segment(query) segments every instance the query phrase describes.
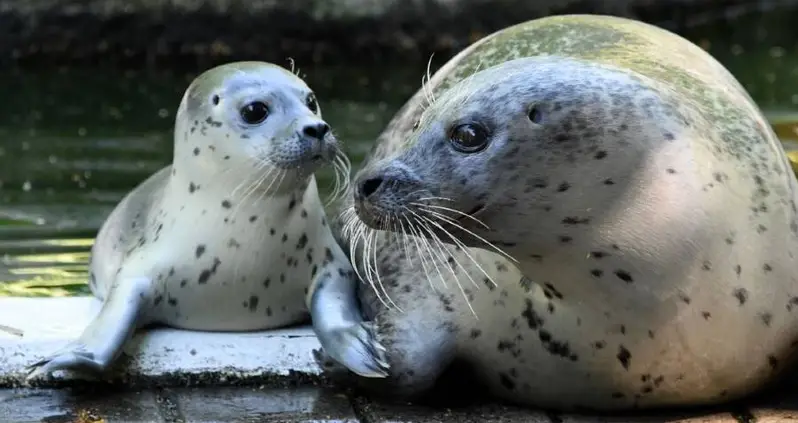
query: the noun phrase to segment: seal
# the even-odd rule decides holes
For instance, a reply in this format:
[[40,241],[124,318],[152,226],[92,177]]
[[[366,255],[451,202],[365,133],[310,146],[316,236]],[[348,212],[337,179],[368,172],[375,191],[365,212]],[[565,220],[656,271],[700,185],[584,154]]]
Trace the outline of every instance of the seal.
[[[152,175],[122,199],[103,224],[92,247],[89,284],[94,295],[104,302],[100,312],[78,339],[55,354],[29,366],[29,378],[65,369],[95,377],[108,369],[136,329],[155,324],[190,330],[223,331],[252,331],[282,327],[306,321],[308,314],[306,295],[311,285],[323,285],[327,280],[346,279],[335,283],[344,286],[355,281],[348,259],[332,235],[313,173],[326,163],[335,166],[339,180],[348,181],[349,163],[323,117],[313,91],[297,76],[280,66],[261,62],[237,62],[216,67],[201,74],[187,87],[175,119],[173,163]],[[346,339],[346,328],[327,326],[336,339]],[[354,322],[353,335],[367,337],[368,333]],[[337,358],[355,368],[344,356]]]
[[466,362],[493,395],[511,403],[555,409],[613,410],[714,404],[744,397],[776,379],[791,362],[798,338],[796,179],[779,141],[746,91],[722,65],[694,44],[665,30],[634,20],[596,15],[564,15],[533,20],[501,30],[475,43],[448,62],[398,114],[382,136],[365,166],[357,173],[341,225],[362,279],[377,288],[355,291],[367,320],[375,322],[378,341],[385,347],[390,376],[358,382],[410,397],[425,392],[451,363]]

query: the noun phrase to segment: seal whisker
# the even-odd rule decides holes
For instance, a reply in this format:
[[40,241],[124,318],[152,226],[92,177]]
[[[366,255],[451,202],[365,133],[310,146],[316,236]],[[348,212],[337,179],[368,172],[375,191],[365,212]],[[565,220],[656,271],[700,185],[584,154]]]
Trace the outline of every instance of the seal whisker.
[[[464,243],[459,240],[455,237],[448,231],[439,224],[429,217],[424,215],[419,215],[418,217],[426,222],[435,226],[436,227],[450,238],[451,238],[456,246],[462,249],[466,254],[477,266],[487,276],[485,272],[473,258],[467,250],[467,248]],[[465,273],[475,287],[475,288],[479,289],[479,285],[472,279],[469,272],[456,260],[454,261]],[[437,242],[442,243],[442,241],[438,238],[436,233],[435,238]]]
[[[450,238],[455,244],[461,248],[464,253],[469,259],[482,273],[490,282],[494,287],[498,286],[497,284],[490,275],[479,263],[471,254],[468,247],[461,241],[455,237],[448,231],[438,224],[434,222],[428,216],[426,219],[436,226]],[[466,269],[465,270],[459,262],[458,264],[461,268],[467,275],[469,274]],[[477,289],[481,289],[478,284],[474,283],[474,284]]]
[[[437,289],[432,282],[432,277],[425,259],[423,252],[419,243],[419,238],[417,234],[412,221],[408,217],[404,216],[404,218],[408,225],[408,229],[412,234],[412,235],[404,231],[404,226],[403,229],[404,234],[403,238],[407,244],[409,237],[415,245],[416,250],[419,254],[418,257],[425,276],[429,284],[433,291],[437,292]],[[412,259],[410,255],[408,255],[408,262],[412,264]]]
[[442,215],[441,219],[445,218],[445,222],[471,235],[491,248],[509,260],[517,263],[519,261],[511,256],[511,255],[487,240],[471,231],[465,228],[461,225],[447,216]]
[[[381,290],[385,295],[388,302],[401,311],[401,309],[391,298],[384,285],[380,276],[376,257],[377,243],[377,239],[379,235],[378,231],[370,230],[367,239],[367,248],[364,256],[367,260],[370,272],[376,279],[376,286],[373,282],[371,287],[376,290]],[[385,307],[390,307],[387,303]]]
[[[431,247],[427,238],[421,234],[421,229],[422,223],[414,215],[413,217],[414,225],[411,225],[410,229],[414,232],[414,238],[417,242],[417,247],[420,253],[419,257],[422,261],[425,254],[429,256],[430,262],[437,272],[444,289],[449,289],[446,281],[441,272],[436,259],[432,252]],[[428,282],[434,291],[438,292],[433,283],[431,277],[429,277]],[[420,246],[425,247],[422,250]]]
[[[427,232],[435,243],[437,248],[438,258],[442,263],[447,261],[444,257],[444,252],[449,248],[439,238],[429,226],[428,223],[435,223],[429,219],[416,213],[411,209],[407,210],[419,219],[420,226]],[[446,266],[452,275],[457,286],[464,298],[472,314],[477,320],[478,317],[459,279],[458,272],[455,271],[455,267],[448,263]],[[479,287],[471,277],[468,271],[456,260],[452,259],[471,281],[473,285]]]
[[[368,283],[374,292],[381,304],[387,308],[391,307],[383,297],[374,280],[374,274],[369,262],[368,263],[370,240],[374,233],[374,231],[370,231],[368,227],[361,223],[357,231],[358,241],[362,239],[363,243],[361,262],[365,274],[363,278],[358,271],[358,274],[363,280]],[[355,261],[356,249],[352,249],[353,264]],[[356,264],[353,268],[357,269]]]
[[482,226],[486,229],[490,229],[490,227],[486,224],[477,218],[467,213],[448,207],[430,204],[416,203],[411,203],[411,205],[421,207],[425,207],[443,210],[452,212],[469,219]]
[[[438,254],[431,254],[433,258],[435,258],[442,263],[448,262],[444,257],[443,251],[444,249],[437,241],[440,241],[438,237],[423,218],[423,217],[408,207],[407,211],[413,215],[420,229],[423,229],[429,236],[422,238],[429,247],[432,248],[431,240],[436,242],[437,250],[430,250],[430,251]],[[449,266],[453,276],[456,276],[450,266]],[[445,283],[444,285],[448,290],[448,287]]]

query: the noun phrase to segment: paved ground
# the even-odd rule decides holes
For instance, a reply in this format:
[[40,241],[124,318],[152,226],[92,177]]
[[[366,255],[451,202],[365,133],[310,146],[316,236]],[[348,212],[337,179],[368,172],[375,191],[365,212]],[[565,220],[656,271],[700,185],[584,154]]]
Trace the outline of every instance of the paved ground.
[[777,401],[759,408],[739,408],[731,412],[722,410],[651,416],[582,416],[529,411],[497,405],[477,405],[456,409],[434,408],[404,404],[386,404],[372,401],[360,396],[348,395],[328,387],[304,386],[291,388],[237,387],[191,388],[170,388],[133,392],[52,390],[36,389],[0,390],[0,422],[46,422],[50,423],[87,422],[301,422],[331,423],[336,422],[389,423],[477,422],[534,423],[652,423],[659,422],[700,423],[770,423],[798,421],[798,411],[783,410],[788,405]]

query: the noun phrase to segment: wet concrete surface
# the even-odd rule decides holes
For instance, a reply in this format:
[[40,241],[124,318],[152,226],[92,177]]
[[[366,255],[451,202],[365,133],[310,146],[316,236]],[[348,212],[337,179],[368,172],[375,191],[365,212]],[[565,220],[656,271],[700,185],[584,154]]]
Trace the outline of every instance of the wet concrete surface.
[[142,391],[97,389],[18,389],[0,390],[0,422],[41,422],[56,423],[79,422],[242,422],[389,423],[460,423],[493,422],[519,423],[771,423],[798,421],[798,409],[793,408],[794,400],[776,400],[750,408],[733,407],[727,410],[721,409],[614,416],[558,413],[532,410],[497,404],[477,404],[453,408],[441,408],[399,403],[387,403],[344,392],[328,386],[303,386],[290,388],[241,387],[167,388]]

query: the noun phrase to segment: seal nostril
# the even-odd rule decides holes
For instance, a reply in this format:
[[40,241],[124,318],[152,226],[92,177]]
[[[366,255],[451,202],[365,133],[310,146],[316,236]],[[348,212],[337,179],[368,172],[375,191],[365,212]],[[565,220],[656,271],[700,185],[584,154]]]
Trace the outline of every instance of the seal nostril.
[[329,125],[323,122],[307,125],[303,128],[302,132],[305,136],[321,140],[326,135],[330,128]]
[[361,194],[365,199],[375,193],[383,183],[383,179],[378,177],[379,178],[372,178],[368,179],[362,183],[361,182],[360,189]]

